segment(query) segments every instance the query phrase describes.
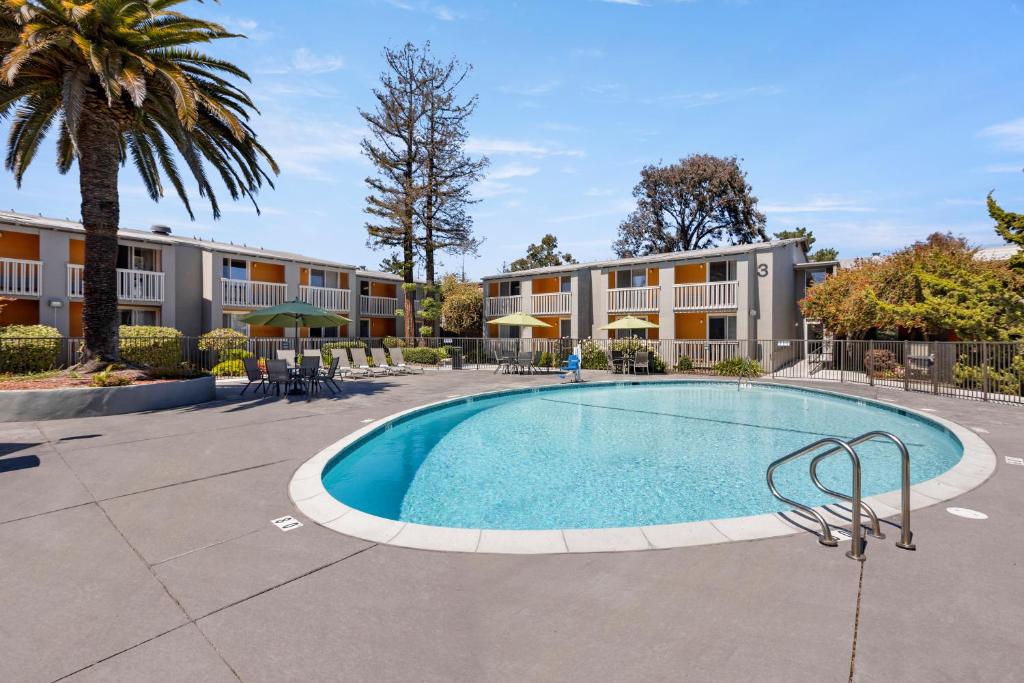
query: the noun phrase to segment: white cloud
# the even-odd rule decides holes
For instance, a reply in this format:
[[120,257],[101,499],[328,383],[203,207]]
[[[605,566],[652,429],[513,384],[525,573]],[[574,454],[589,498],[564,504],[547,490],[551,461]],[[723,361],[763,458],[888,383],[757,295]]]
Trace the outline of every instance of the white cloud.
[[585,86],[585,90],[595,94],[607,94],[621,90],[621,83],[599,83],[601,84],[596,84]]
[[580,150],[518,140],[491,138],[473,138],[468,139],[465,150],[471,154],[502,155],[521,155],[539,158],[551,156],[563,156],[580,157],[584,156],[584,152]]
[[514,163],[510,163],[496,168],[486,173],[488,178],[496,180],[508,179],[518,177],[528,177],[537,174],[540,169],[536,167],[523,165]]
[[945,206],[984,206],[986,202],[982,199],[972,199],[948,198],[940,202]]
[[604,57],[605,53],[603,49],[594,47],[579,47],[571,50],[570,55],[577,58],[583,58],[598,59]]
[[982,137],[992,138],[998,146],[1004,149],[1015,151],[1024,151],[1024,117],[1023,117],[987,127],[978,133]]
[[586,192],[586,196],[591,197],[606,197],[611,196],[616,192],[610,189],[604,188],[590,187]]
[[1015,163],[995,164],[986,165],[979,170],[984,173],[1000,174],[1011,173],[1019,173],[1024,172],[1024,161]]
[[226,16],[215,21],[217,21],[233,32],[241,33],[251,40],[259,41],[263,41],[272,37],[272,33],[268,31],[261,29],[258,21],[250,19],[238,17]]
[[499,91],[510,94],[525,96],[537,96],[547,94],[559,86],[559,81],[555,80],[549,80],[537,84],[522,86],[505,85],[498,87]]
[[610,4],[615,4],[633,6],[646,6],[646,3],[641,0],[600,0],[603,2]]
[[427,13],[433,15],[437,19],[443,21],[454,21],[463,18],[466,14],[454,10],[447,6],[442,4],[435,4],[421,1],[417,2],[402,0],[384,0],[388,5],[404,11]]
[[620,215],[624,218],[627,214],[635,208],[635,201],[631,199],[625,199],[614,203],[604,208],[588,212],[567,214],[548,218],[546,222],[552,224],[558,224],[588,220],[616,215]]
[[318,55],[306,48],[300,48],[294,51],[291,61],[292,69],[301,73],[315,74],[326,73],[336,71],[344,67],[344,61],[340,56],[332,55]]
[[863,205],[854,201],[832,197],[818,197],[802,203],[773,205],[763,205],[759,207],[763,212],[788,214],[807,213],[842,212],[862,213],[875,211],[875,209]]
[[773,85],[760,85],[736,90],[695,92],[663,95],[651,98],[647,98],[641,101],[646,104],[670,104],[680,106],[684,108],[694,108],[730,102],[753,96],[774,96],[782,93],[784,89]]
[[437,19],[444,21],[454,21],[462,17],[462,15],[443,5],[439,5],[432,8],[432,12]]
[[294,112],[283,111],[265,114],[257,123],[261,141],[268,148],[282,169],[282,175],[296,175],[312,180],[333,181],[339,176],[332,172],[332,166],[343,161],[362,160],[360,145],[364,129],[336,120],[317,118],[306,118]]

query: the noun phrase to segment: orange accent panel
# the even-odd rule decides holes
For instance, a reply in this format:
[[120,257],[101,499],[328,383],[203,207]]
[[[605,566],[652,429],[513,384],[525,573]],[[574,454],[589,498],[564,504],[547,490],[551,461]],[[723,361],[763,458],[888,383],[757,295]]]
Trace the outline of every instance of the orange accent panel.
[[498,325],[488,323],[487,327],[488,329],[488,338],[498,338],[500,334],[500,330]]
[[499,282],[489,282],[488,297],[498,297],[500,291]]
[[80,337],[84,336],[83,314],[83,302],[69,302],[69,337]]
[[308,286],[310,279],[310,270],[306,268],[300,268],[300,286]]
[[339,289],[349,289],[349,278],[348,273],[342,271],[339,275]]
[[701,283],[706,281],[706,268],[705,264],[689,264],[685,265],[679,265],[675,266],[675,284]]
[[254,281],[277,283],[281,284],[285,283],[285,269],[283,265],[258,262],[252,262],[250,268],[250,279]]
[[275,327],[254,325],[250,325],[249,330],[250,337],[284,337],[284,329],[281,327]]
[[678,339],[706,339],[706,316],[701,313],[675,313],[675,337]]
[[[16,299],[16,300],[5,302],[0,307],[0,326],[11,325],[36,325],[40,323],[39,316],[39,302],[35,300],[23,299]],[[10,257],[13,258],[22,258],[20,257]]]
[[647,268],[647,282],[648,286],[660,286],[660,268]]
[[560,280],[557,276],[550,278],[543,278],[532,280],[532,294],[539,294],[558,293],[560,290]]
[[547,328],[539,327],[532,328],[532,334],[534,338],[551,339],[555,339],[559,338],[559,332],[560,326],[559,324],[560,318],[556,317],[537,317],[543,322],[548,323],[551,327]]
[[0,257],[27,260],[39,260],[39,235],[9,231],[0,231]]
[[69,240],[69,248],[68,263],[78,265],[84,265],[85,255],[85,245],[84,240]]
[[396,336],[396,320],[393,318],[370,318],[370,337]]
[[610,271],[608,274],[608,289],[616,289],[615,276],[615,271]]
[[397,286],[393,283],[376,282],[370,281],[370,295],[373,296],[396,298]]

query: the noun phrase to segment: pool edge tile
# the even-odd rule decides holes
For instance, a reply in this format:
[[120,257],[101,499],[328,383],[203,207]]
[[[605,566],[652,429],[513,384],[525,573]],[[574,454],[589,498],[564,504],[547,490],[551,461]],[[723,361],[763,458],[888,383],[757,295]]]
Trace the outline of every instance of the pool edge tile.
[[483,529],[481,533],[476,552],[483,554],[564,554],[569,552],[562,530],[499,530]]
[[731,540],[726,536],[709,521],[698,521],[672,524],[643,526],[640,530],[653,548],[662,549],[707,545],[729,542]]
[[568,552],[573,553],[608,552],[639,550],[649,550],[651,546],[639,527],[620,527],[616,528],[570,529],[562,530]]
[[433,550],[471,553],[476,551],[481,535],[481,529],[451,528],[423,525],[412,523],[404,523],[404,525],[394,537],[386,542],[390,545],[425,550]]

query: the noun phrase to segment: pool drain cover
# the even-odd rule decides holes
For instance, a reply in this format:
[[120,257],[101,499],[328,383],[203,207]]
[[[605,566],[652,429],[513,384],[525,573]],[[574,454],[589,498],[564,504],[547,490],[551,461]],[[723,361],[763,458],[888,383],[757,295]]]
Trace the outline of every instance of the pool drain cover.
[[963,518],[981,520],[988,519],[988,515],[979,511],[965,508],[955,507],[948,507],[946,509],[949,513]]

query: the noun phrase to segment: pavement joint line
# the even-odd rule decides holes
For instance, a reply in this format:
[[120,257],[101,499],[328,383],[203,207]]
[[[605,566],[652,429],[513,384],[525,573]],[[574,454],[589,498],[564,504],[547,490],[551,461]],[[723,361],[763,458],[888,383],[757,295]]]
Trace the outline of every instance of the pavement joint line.
[[17,518],[7,520],[0,522],[0,526],[16,522],[23,521],[50,514],[71,510],[91,505],[97,504],[97,500],[91,500],[89,501],[61,508],[41,512]]
[[151,492],[174,487],[208,480],[254,470],[268,467],[290,461],[296,458],[287,458],[284,459],[221,473],[217,473],[202,477],[167,484],[99,499],[95,502],[102,503]]
[[263,527],[255,528],[238,535],[209,544],[198,548],[194,548],[170,557],[151,563],[149,567],[156,567],[180,558],[227,543],[246,537],[261,531]]
[[67,679],[75,675],[132,650],[178,630],[187,627],[192,622],[186,622],[137,643],[129,647],[109,655],[103,657],[85,666],[63,675],[58,678],[54,679],[54,683]]
[[848,683],[854,683],[856,657],[857,651],[857,641],[859,632],[861,603],[863,589],[864,571],[864,562],[860,562],[857,594],[853,628],[853,634],[848,681]]

